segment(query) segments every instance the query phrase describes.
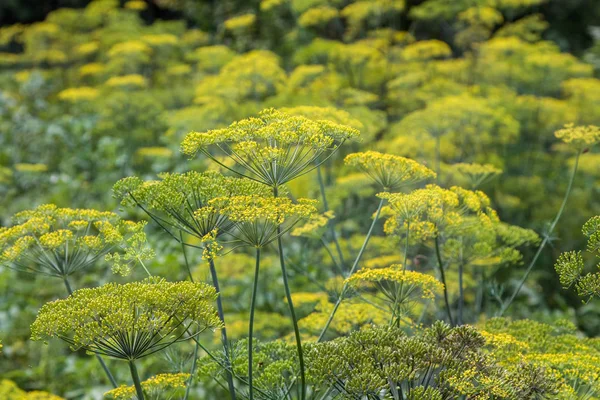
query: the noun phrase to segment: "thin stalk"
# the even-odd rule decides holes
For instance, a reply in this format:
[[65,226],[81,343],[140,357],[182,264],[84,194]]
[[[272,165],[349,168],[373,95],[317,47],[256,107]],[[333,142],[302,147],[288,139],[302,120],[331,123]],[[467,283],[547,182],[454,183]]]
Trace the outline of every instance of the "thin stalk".
[[[113,387],[117,389],[118,385],[114,377],[108,368],[108,367],[100,355],[96,354],[95,355],[96,359],[97,359],[106,375],[110,382]],[[73,291],[71,286],[66,275],[65,277],[64,275],[63,280],[66,288],[69,295],[72,295]]]
[[[462,257],[461,258],[458,267],[459,290],[458,314],[457,321],[459,326],[463,324],[463,318],[464,298],[463,275],[463,271],[464,267]],[[461,252],[462,254],[462,247]]]
[[[329,231],[335,245],[342,268],[343,269],[345,265],[343,254],[341,250],[341,247],[338,240],[333,221],[329,219],[328,224]],[[322,175],[321,168],[320,165],[317,169],[317,175],[321,194],[323,203],[323,207],[325,212],[329,211],[329,208],[325,190],[324,181]]]
[[533,268],[543,249],[549,240],[551,235],[563,213],[570,195],[578,167],[580,156],[583,151],[579,151],[576,157],[573,169],[570,176],[567,189],[560,207],[548,230],[538,248],[532,260],[528,266],[516,289],[512,294],[508,301],[503,304],[499,313],[501,317],[508,309],[520,291]]
[[[209,259],[209,267],[213,284],[218,295],[216,303],[217,303],[217,307],[218,315],[220,319],[223,324],[221,331],[221,340],[224,348],[226,360],[228,367],[231,364],[229,350],[229,345],[226,327],[222,300],[221,295],[219,282],[218,278],[217,273],[213,259]],[[236,400],[235,387],[232,374],[228,369],[226,373],[227,378],[228,386],[230,392],[230,396],[232,400]]]
[[[392,322],[393,324],[396,317],[396,313],[398,313],[397,317],[397,321],[398,327],[400,322],[400,313],[398,309],[399,303],[403,296],[403,282],[401,282],[398,289],[396,294],[396,298],[394,302],[393,314],[392,315]],[[407,224],[407,230],[404,248],[404,257],[402,267],[402,272],[406,271],[407,265],[409,245],[410,235],[410,221]]]
[[131,374],[137,394],[138,400],[144,400],[144,396],[140,380],[137,369],[134,363],[134,360],[129,360],[129,365]]
[[248,375],[249,395],[249,399],[253,400],[254,396],[253,379],[253,341],[254,319],[256,300],[258,285],[260,262],[260,249],[258,246],[256,249],[256,259],[254,279],[253,284],[251,301],[250,310],[249,329],[248,354]]
[[[301,386],[301,393],[300,400],[306,400],[306,384],[305,369],[302,346],[301,338],[297,319],[294,307],[290,289],[285,265],[281,231],[281,227],[277,226],[277,238],[280,262],[285,292],[292,320],[295,336],[300,368]],[[277,186],[273,188],[274,197],[278,197],[278,193]]]
[[[353,274],[357,268],[361,258],[366,248],[371,236],[374,229],[375,225],[379,218],[380,213],[385,199],[381,199],[374,218],[372,223],[367,234],[364,242],[349,272],[349,277]],[[322,340],[328,329],[346,293],[348,286],[347,284],[344,284],[341,291],[340,295],[337,300],[330,314],[325,326],[319,335],[318,342]]]
[[191,391],[193,381],[196,368],[197,364],[198,355],[199,351],[199,346],[197,342],[194,349],[194,350],[190,375],[189,379],[187,383],[185,394],[183,398],[183,400],[187,400]]
[[454,325],[450,305],[448,294],[447,286],[445,276],[444,266],[442,261],[439,243],[439,238],[440,237],[436,236],[435,241],[435,250],[439,268],[440,270],[440,279],[444,286],[444,297],[446,310],[449,321],[452,327]]

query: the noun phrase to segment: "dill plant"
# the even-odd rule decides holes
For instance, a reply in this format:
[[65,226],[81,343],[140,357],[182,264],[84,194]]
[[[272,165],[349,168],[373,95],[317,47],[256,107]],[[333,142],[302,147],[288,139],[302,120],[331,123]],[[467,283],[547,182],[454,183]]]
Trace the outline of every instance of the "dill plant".
[[[133,264],[139,263],[145,268],[143,261],[153,257],[153,251],[147,246],[143,223],[123,220],[115,213],[84,209],[59,208],[51,204],[40,206],[33,210],[22,211],[13,217],[15,223],[12,227],[0,228],[0,263],[8,267],[27,272],[62,279],[69,295],[74,293],[69,278],[74,275],[83,273],[105,260],[112,263],[113,272],[128,275]],[[116,388],[116,381],[100,355],[96,356],[111,383]]]
[[[181,144],[183,153],[192,156],[200,152],[226,169],[246,178],[265,184],[273,190],[273,197],[278,198],[281,186],[290,181],[313,170],[334,154],[341,144],[359,136],[359,131],[353,128],[325,120],[313,120],[303,117],[293,116],[274,109],[268,109],[261,112],[259,116],[235,122],[226,128],[202,133],[196,132],[189,133]],[[301,339],[288,281],[284,258],[281,226],[276,227],[280,261],[286,296],[294,328],[300,366],[302,400],[306,398],[306,386]],[[224,164],[211,152],[213,147],[224,155],[232,159],[240,171]],[[252,385],[250,394],[252,397]]]
[[[222,234],[230,232],[233,227],[233,222],[210,203],[215,199],[241,195],[269,195],[268,187],[256,182],[246,179],[226,177],[214,172],[199,173],[193,171],[181,174],[163,174],[157,181],[143,181],[137,177],[125,178],[116,183],[113,189],[114,195],[121,200],[121,205],[137,206],[145,212],[166,232],[182,246],[189,278],[194,281],[185,251],[185,246],[198,247],[201,251],[208,264],[214,287],[220,293],[219,279],[214,259],[221,247],[217,241]],[[224,349],[227,355],[229,345],[221,296],[217,300],[217,309],[222,322],[221,338]],[[231,396],[235,399],[235,389],[233,378],[228,374],[228,383]],[[191,379],[194,375],[199,344],[197,343],[192,362]],[[200,241],[200,246],[186,242],[184,235],[193,237]],[[189,384],[186,399],[189,394]]]
[[[204,330],[220,328],[222,324],[212,304],[218,295],[213,287],[203,283],[183,282],[170,283],[160,278],[149,278],[143,281],[120,285],[112,283],[93,289],[79,289],[66,299],[57,300],[46,304],[41,308],[31,328],[33,340],[58,338],[68,343],[74,351],[82,349],[92,353],[126,361],[128,363],[138,399],[145,399],[135,361],[163,350],[177,342],[188,340]],[[199,332],[193,335],[188,332],[193,326]]]

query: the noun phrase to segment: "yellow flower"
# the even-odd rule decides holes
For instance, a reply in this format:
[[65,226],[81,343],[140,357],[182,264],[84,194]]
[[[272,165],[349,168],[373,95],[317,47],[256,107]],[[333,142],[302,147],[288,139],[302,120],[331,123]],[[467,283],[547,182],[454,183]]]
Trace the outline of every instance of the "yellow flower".
[[386,281],[407,285],[410,291],[418,288],[421,292],[421,297],[425,299],[433,299],[435,296],[443,291],[444,285],[431,275],[421,273],[414,271],[403,271],[401,266],[396,264],[387,268],[373,269],[364,269],[347,278],[345,282],[352,287],[359,287],[365,283],[370,283]]
[[58,93],[58,98],[62,100],[70,102],[91,101],[99,96],[99,92],[96,88],[82,86],[84,87],[80,87],[65,89]]
[[376,183],[380,185],[384,191],[391,191],[396,190],[405,185],[436,177],[436,173],[422,165],[410,159],[398,156],[371,151],[359,153],[354,153],[347,156],[344,161],[348,165],[357,167],[369,175]]

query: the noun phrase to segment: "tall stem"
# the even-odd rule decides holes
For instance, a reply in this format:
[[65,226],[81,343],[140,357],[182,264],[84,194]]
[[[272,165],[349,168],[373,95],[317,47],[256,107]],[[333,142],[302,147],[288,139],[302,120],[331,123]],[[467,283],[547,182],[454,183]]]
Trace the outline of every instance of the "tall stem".
[[[209,259],[209,267],[213,284],[218,295],[216,303],[217,305],[218,316],[223,324],[221,331],[221,339],[224,349],[227,366],[230,366],[231,362],[230,358],[229,345],[224,314],[223,305],[217,273],[213,259]],[[231,400],[236,400],[235,387],[232,375],[228,368],[226,373]]]
[[440,278],[443,284],[444,288],[444,298],[447,316],[451,325],[454,326],[450,305],[447,286],[445,276],[444,265],[441,256],[439,241],[439,237],[437,235],[435,238],[435,250],[439,268],[440,272]]
[[[350,277],[355,271],[366,248],[371,236],[376,223],[378,221],[379,217],[384,201],[384,199],[381,199],[374,218],[361,248],[349,272]],[[319,335],[318,342],[322,340],[328,329],[346,293],[348,286],[347,284],[344,284],[340,294],[329,316],[325,326]]]
[[[396,294],[396,298],[394,302],[394,305],[392,317],[392,322],[393,324],[397,314],[397,320],[396,320],[398,327],[400,323],[400,313],[398,309],[399,303],[403,296],[403,282],[401,282],[398,289]],[[407,229],[405,242],[404,249],[404,257],[402,267],[402,272],[406,271],[407,265],[408,255],[410,236],[410,222],[407,222]]]
[[[334,242],[338,255],[342,269],[344,269],[345,265],[344,257],[335,231],[334,224],[332,220],[328,220],[328,228],[331,236]],[[317,175],[321,194],[323,203],[323,207],[325,212],[329,211],[328,201],[326,195],[324,181],[322,175],[321,166],[317,166]]]
[[137,394],[138,400],[144,400],[144,395],[140,380],[137,369],[135,365],[133,360],[129,360],[129,365],[131,374]]
[[256,260],[254,277],[250,309],[249,329],[248,356],[248,373],[249,395],[249,399],[253,400],[254,396],[253,379],[253,341],[254,319],[256,300],[258,285],[260,262],[260,249],[258,246],[256,249]]
[[508,301],[503,304],[498,316],[502,316],[508,309],[520,291],[533,268],[543,249],[549,240],[551,235],[563,213],[570,195],[578,167],[581,152],[580,150],[577,154],[574,165],[569,180],[567,188],[560,207],[548,230],[538,248],[532,260],[528,266],[516,289],[512,294]]
[[[114,377],[108,368],[108,367],[100,355],[96,354],[95,355],[96,359],[97,359],[101,366],[105,374],[114,388],[115,388],[119,387]],[[72,295],[73,291],[67,276],[64,276],[63,279],[68,295]]]
[[461,241],[460,258],[458,268],[459,290],[458,314],[457,322],[459,326],[463,324],[464,295],[463,278],[463,272],[464,267],[462,255],[463,250],[462,247],[462,243]]
[[[301,338],[297,318],[294,307],[290,289],[285,265],[283,248],[281,230],[280,225],[277,228],[277,238],[280,262],[285,292],[292,320],[295,336],[300,368],[301,388],[301,400],[305,400],[306,396],[306,384],[305,369]],[[274,197],[278,197],[278,193],[277,186],[273,188]]]

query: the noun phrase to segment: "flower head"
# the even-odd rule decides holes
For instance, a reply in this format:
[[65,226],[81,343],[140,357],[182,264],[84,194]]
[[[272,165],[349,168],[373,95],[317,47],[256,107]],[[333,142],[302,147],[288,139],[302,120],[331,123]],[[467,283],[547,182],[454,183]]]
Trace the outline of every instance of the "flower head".
[[235,122],[226,128],[204,132],[190,132],[181,144],[182,152],[193,157],[199,150],[215,161],[219,162],[214,154],[210,151],[210,147],[214,147],[233,159],[243,172],[235,172],[273,187],[277,187],[313,169],[321,162],[320,157],[330,155],[337,150],[340,144],[359,135],[357,130],[347,126],[323,120],[316,121],[303,117],[290,115],[274,109],[268,109],[261,112],[259,116]]
[[47,303],[40,310],[31,328],[33,341],[48,338],[59,338],[69,343],[74,350],[83,349],[95,353],[126,360],[132,360],[141,358],[163,349],[178,341],[190,339],[186,335],[190,326],[197,326],[200,330],[221,328],[221,322],[212,304],[218,298],[214,287],[203,283],[183,282],[172,283],[160,278],[149,278],[143,281],[130,283],[122,285],[111,283],[97,288],[77,290],[68,298]]
[[310,217],[317,212],[316,201],[307,199],[299,199],[297,203],[293,203],[291,199],[283,197],[239,196],[218,198],[210,201],[210,205],[215,211],[231,220],[237,229],[229,233],[235,238],[246,244],[257,247],[263,247],[274,240],[283,233],[288,231],[301,219]]
[[580,151],[592,146],[599,142],[600,142],[600,128],[592,125],[588,126],[576,126],[573,124],[567,124],[564,128],[555,132],[555,136],[559,139]]
[[[231,226],[228,218],[218,212],[208,203],[213,199],[222,197],[241,196],[271,196],[270,191],[268,187],[253,181],[245,179],[226,177],[215,172],[200,173],[195,172],[180,173],[167,173],[160,175],[160,180],[150,181],[144,181],[136,177],[125,178],[116,183],[113,189],[114,195],[121,200],[122,205],[138,205],[165,229],[172,229],[201,239],[216,232],[217,235],[227,231]],[[177,232],[171,232],[174,237]]]
[[144,231],[145,224],[121,219],[116,213],[85,209],[58,208],[54,205],[40,205],[37,209],[20,212],[14,216],[15,226],[0,229],[0,263],[16,269],[52,276],[65,277],[95,264],[104,256],[118,257],[124,266],[140,258],[149,259],[154,255],[147,246]]
[[386,191],[393,191],[405,185],[436,177],[436,173],[424,166],[410,159],[389,154],[385,154],[373,151],[349,154],[345,159],[346,164],[352,166],[357,167],[366,173],[379,185]]
[[[140,383],[144,392],[148,397],[153,399],[174,398],[186,387],[190,374],[184,373],[168,373],[164,374],[158,374]],[[136,391],[134,386],[129,386],[123,385],[104,394],[107,399],[121,400],[130,400],[136,398]]]
[[391,282],[397,284],[403,284],[406,289],[405,297],[415,290],[419,290],[423,299],[433,299],[435,296],[443,291],[443,284],[432,276],[414,271],[404,271],[400,265],[393,265],[387,268],[368,269],[360,270],[345,280],[352,287],[359,287],[371,283]]

